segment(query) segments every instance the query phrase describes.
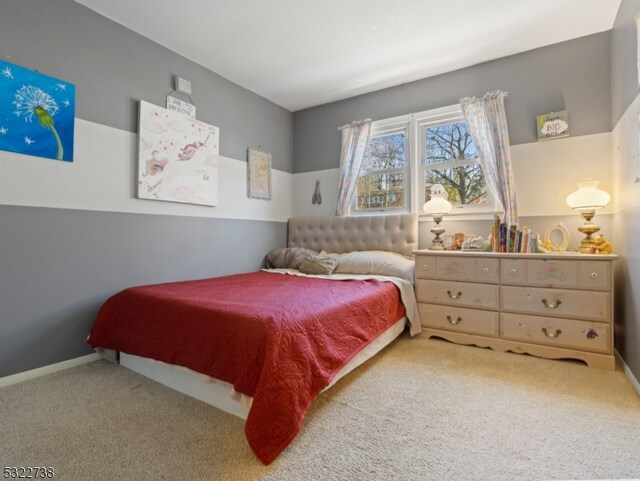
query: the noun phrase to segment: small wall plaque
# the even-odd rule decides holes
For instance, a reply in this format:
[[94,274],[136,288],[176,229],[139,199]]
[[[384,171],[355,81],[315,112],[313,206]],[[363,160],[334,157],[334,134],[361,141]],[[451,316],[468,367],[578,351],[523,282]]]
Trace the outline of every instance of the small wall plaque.
[[537,129],[538,141],[542,141],[552,139],[565,137],[569,137],[569,127],[567,111],[552,112],[537,116]]
[[188,102],[179,99],[170,95],[166,95],[166,107],[168,110],[172,110],[185,115],[190,118],[196,119],[196,106]]

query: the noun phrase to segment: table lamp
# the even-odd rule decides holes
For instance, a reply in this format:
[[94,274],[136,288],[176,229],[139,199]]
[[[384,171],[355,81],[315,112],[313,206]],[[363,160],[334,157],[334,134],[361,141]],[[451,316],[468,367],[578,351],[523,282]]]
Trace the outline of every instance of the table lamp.
[[606,206],[610,200],[610,195],[606,192],[597,188],[598,181],[588,179],[577,183],[578,189],[566,198],[566,202],[572,209],[580,212],[585,221],[584,225],[580,226],[577,230],[585,234],[585,238],[581,240],[581,245],[577,252],[584,253],[594,253],[596,248],[592,235],[600,230],[600,227],[591,221],[595,214],[596,209],[602,208]]
[[440,224],[444,215],[452,210],[452,205],[448,200],[448,194],[441,184],[435,184],[431,186],[431,197],[429,201],[424,204],[423,209],[425,213],[433,216],[433,220],[437,224],[430,230],[435,236],[429,249],[432,250],[444,250],[443,240],[439,236],[445,232],[445,230]]

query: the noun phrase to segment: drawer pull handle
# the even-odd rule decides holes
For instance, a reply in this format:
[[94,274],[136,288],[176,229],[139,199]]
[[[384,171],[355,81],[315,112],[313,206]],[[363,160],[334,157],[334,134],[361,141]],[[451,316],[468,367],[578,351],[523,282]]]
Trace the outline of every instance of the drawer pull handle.
[[517,275],[517,270],[515,269],[511,269],[510,272],[511,275],[513,276]]
[[426,264],[424,264],[423,267],[424,270],[428,270],[428,265]]
[[556,329],[555,332],[551,332],[547,330],[548,329],[543,327],[541,330],[545,335],[546,337],[551,338],[555,338],[559,337],[562,331],[560,329]]
[[593,272],[590,274],[591,278],[596,279],[598,277],[598,273],[597,272]]
[[555,303],[550,303],[546,300],[548,299],[542,299],[542,301],[541,301],[546,308],[552,309],[556,309],[560,306],[562,302],[559,300],[554,304]]
[[447,294],[451,299],[457,299],[463,294],[459,290],[457,294],[451,294],[453,293],[449,290],[448,289]]
[[462,320],[461,317],[457,317],[457,319],[456,320],[452,319],[450,315],[447,315],[446,318],[450,324],[455,325],[459,324],[461,321]]
[[489,268],[488,267],[484,267],[482,270],[483,273],[487,273],[489,272]]

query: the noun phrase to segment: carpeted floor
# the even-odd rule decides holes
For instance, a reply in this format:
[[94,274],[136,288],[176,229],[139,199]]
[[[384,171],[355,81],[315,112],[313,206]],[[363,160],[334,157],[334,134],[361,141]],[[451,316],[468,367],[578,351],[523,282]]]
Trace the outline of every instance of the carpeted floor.
[[447,480],[543,480],[640,478],[640,399],[621,371],[609,372],[589,368],[579,363],[551,361],[431,340],[403,337],[317,399],[300,434],[271,466],[265,467],[253,456],[244,439],[243,421],[146,379],[126,369],[100,361],[13,386],[0,389],[0,466],[54,466],[56,480],[269,480],[286,481],[351,480],[374,481]]

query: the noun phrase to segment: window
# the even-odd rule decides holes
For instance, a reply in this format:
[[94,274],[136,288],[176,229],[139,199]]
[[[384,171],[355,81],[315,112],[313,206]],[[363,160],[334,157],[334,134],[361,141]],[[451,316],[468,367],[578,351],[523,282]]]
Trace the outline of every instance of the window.
[[433,184],[442,184],[449,195],[448,199],[455,207],[474,206],[486,206],[488,201],[486,184],[483,172],[477,157],[477,152],[465,121],[457,121],[455,122],[421,127],[421,135],[424,147],[421,153],[421,159],[424,169],[424,183],[425,201],[430,199],[430,189]]
[[362,168],[356,185],[355,204],[355,211],[363,212],[408,210],[407,187],[408,178],[407,143],[407,129],[402,127],[382,129],[373,129],[366,147]]
[[357,182],[355,199],[351,210],[352,214],[379,212],[413,212],[422,213],[422,206],[430,197],[430,189],[433,184],[442,184],[449,194],[449,200],[454,206],[454,213],[470,213],[493,212],[495,207],[492,196],[488,193],[483,172],[477,157],[477,153],[459,105],[374,122],[365,153],[362,168]]

